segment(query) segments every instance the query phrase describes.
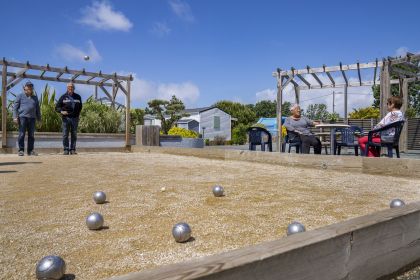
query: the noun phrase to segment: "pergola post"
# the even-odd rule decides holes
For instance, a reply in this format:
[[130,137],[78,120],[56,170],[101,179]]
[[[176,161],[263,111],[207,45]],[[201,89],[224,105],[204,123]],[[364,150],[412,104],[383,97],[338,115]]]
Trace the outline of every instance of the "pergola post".
[[294,86],[295,96],[295,103],[298,104],[300,103],[300,90],[299,86]]
[[346,86],[348,85],[344,86],[344,121],[347,125],[348,121],[348,86]]
[[391,95],[390,73],[390,71],[389,60],[384,60],[380,76],[380,118],[383,118],[387,113],[387,100]]
[[131,146],[130,131],[131,126],[130,111],[130,103],[131,85],[131,81],[129,78],[126,83],[126,91],[125,96],[126,96],[125,100],[126,114],[126,131],[125,129],[126,135],[126,147],[130,147]]
[[278,129],[277,134],[277,150],[278,152],[282,152],[281,148],[282,146],[282,124],[281,122],[282,118],[281,114],[282,110],[282,77],[280,74],[280,68],[276,71],[278,72],[277,79],[277,87],[278,91],[277,92],[277,118],[277,125]]
[[[400,94],[402,98],[403,102],[403,104],[401,110],[402,112],[406,112],[408,107],[408,81],[405,77],[400,84]],[[399,145],[400,149],[400,151],[405,153],[407,152],[408,134],[408,118],[401,132]]]
[[1,111],[2,117],[2,125],[1,123],[2,131],[2,148],[6,148],[7,144],[7,65],[3,58],[2,75],[2,96],[1,94],[2,100],[2,113]]

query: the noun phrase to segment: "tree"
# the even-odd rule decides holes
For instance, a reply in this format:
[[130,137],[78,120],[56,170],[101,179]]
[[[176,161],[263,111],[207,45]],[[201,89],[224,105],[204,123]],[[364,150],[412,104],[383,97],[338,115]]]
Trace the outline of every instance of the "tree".
[[329,115],[330,115],[328,111],[327,110],[327,106],[324,104],[311,104],[307,107],[306,111],[307,112],[303,115],[312,120],[324,120],[328,119]]
[[229,114],[233,117],[237,119],[237,123],[234,123],[233,128],[237,125],[240,124],[248,125],[253,123],[255,122],[257,118],[255,112],[251,109],[249,105],[245,105],[237,102],[227,101],[220,101],[213,105],[214,106],[225,112]]
[[131,126],[130,131],[131,133],[135,133],[135,129],[137,125],[141,125],[144,124],[144,120],[145,110],[138,108],[134,109],[131,109],[130,112]]
[[149,107],[146,111],[156,116],[160,119],[161,123],[161,127],[163,134],[167,135],[169,131],[175,124],[180,119],[185,116],[189,116],[188,114],[182,113],[185,109],[183,102],[174,95],[173,95],[170,101],[157,99],[152,100],[147,103]]
[[[254,110],[256,114],[257,118],[265,117],[266,118],[272,118],[276,117],[277,113],[277,101],[263,100],[258,102],[254,105]],[[286,116],[290,115],[290,111],[291,103],[286,101],[282,105],[282,116]]]

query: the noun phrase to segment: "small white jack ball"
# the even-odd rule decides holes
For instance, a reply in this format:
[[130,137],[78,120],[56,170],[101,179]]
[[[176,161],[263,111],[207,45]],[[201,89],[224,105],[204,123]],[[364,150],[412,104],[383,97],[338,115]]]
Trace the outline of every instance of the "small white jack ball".
[[167,191],[166,190],[165,186],[164,188],[163,186],[160,191],[163,192]]

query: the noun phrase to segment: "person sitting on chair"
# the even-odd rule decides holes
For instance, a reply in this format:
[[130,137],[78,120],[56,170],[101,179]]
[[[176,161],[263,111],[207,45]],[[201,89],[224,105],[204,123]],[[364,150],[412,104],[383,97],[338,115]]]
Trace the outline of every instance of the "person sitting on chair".
[[314,146],[314,154],[321,154],[322,146],[320,140],[311,132],[309,128],[314,125],[319,124],[319,122],[313,121],[301,115],[300,105],[296,104],[291,107],[290,112],[291,110],[291,116],[286,118],[284,125],[288,131],[293,132],[299,135],[302,145],[302,153],[309,154],[310,150],[310,146]]
[[[404,116],[400,109],[402,106],[402,101],[401,97],[397,96],[392,96],[387,99],[387,108],[389,112],[373,129],[377,129],[392,123],[399,121],[404,120]],[[368,136],[364,136],[359,138],[358,142],[363,156],[365,153],[366,144],[368,140]],[[369,147],[368,157],[379,157],[379,153],[376,147]],[[395,129],[392,128],[382,133],[382,137],[393,137],[395,133]],[[380,136],[372,137],[372,141],[376,143],[380,143],[381,141]]]

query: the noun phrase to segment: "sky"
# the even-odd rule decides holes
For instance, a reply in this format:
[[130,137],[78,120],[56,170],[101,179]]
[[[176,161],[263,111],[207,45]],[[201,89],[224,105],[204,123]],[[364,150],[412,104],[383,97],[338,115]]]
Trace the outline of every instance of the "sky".
[[[239,0],[123,0],[67,1],[49,0],[37,1],[23,0],[19,1],[1,1],[0,7],[3,24],[0,55],[8,60],[60,67],[67,66],[72,69],[84,68],[88,71],[110,73],[131,74],[135,77],[132,86],[132,107],[144,108],[152,98],[168,99],[174,94],[183,100],[187,108],[210,106],[220,100],[229,100],[248,104],[263,100],[274,100],[276,95],[276,79],[272,77],[272,72],[279,68],[283,69],[313,67],[373,61],[384,57],[404,55],[407,51],[415,53],[420,52],[419,20],[420,0],[323,1]],[[332,89],[301,91],[302,108],[314,103],[325,103],[332,112]],[[349,88],[349,109],[369,106],[373,100],[370,87]],[[335,111],[343,114],[343,89],[334,89],[336,106]],[[80,93],[84,99],[93,94],[93,87],[78,86],[76,92]],[[285,88],[284,100],[294,102],[292,88]],[[59,93],[65,92],[65,84],[48,82]],[[44,87],[46,82],[34,82],[38,92]],[[362,72],[364,79],[372,79],[373,74]],[[11,92],[19,91],[22,87],[14,87]],[[83,59],[86,54],[91,58],[88,62]]]

